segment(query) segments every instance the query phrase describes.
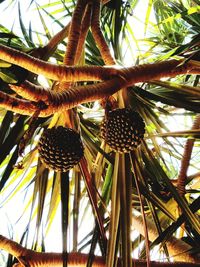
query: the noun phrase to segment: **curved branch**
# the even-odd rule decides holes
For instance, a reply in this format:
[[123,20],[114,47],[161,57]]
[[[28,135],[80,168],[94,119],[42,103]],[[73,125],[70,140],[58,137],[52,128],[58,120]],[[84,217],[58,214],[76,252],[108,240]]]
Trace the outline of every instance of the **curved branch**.
[[22,67],[34,73],[43,75],[48,78],[53,80],[73,82],[82,81],[94,81],[107,80],[112,77],[122,75],[128,82],[128,87],[135,83],[159,79],[163,77],[173,77],[180,74],[200,74],[200,65],[194,61],[189,61],[185,63],[181,60],[172,60],[166,61],[150,64],[146,64],[132,67],[128,68],[117,69],[115,66],[111,67],[91,66],[80,66],[82,67],[56,65],[51,63],[40,60],[33,57],[15,49],[10,48],[0,44],[0,59],[4,60],[8,62]]
[[[158,79],[169,76],[172,77],[181,74],[193,72],[193,69],[197,72],[196,68],[194,69],[192,62],[185,63],[184,65],[182,61],[170,60],[172,61],[161,62],[153,64],[140,65],[140,66],[123,69],[118,70],[118,77],[116,77],[107,81],[91,85],[81,86],[77,87],[73,87],[68,90],[61,93],[56,93],[49,91],[42,90],[41,87],[29,88],[31,87],[24,88],[25,91],[21,90],[20,94],[26,97],[34,100],[35,101],[43,101],[48,103],[46,104],[51,104],[52,106],[46,107],[41,110],[40,116],[48,116],[57,111],[64,109],[69,109],[79,104],[97,100],[113,94],[123,88],[134,84],[140,82],[145,82],[154,79]],[[27,101],[22,101],[15,98],[9,99],[9,97],[2,93],[2,98],[0,102],[0,106],[18,113],[29,115],[33,115],[38,107]],[[21,101],[22,106],[18,104],[14,105],[12,104],[14,100]],[[11,86],[15,90],[14,85]],[[200,73],[200,69],[198,69],[199,74]],[[83,67],[81,70],[85,68]],[[21,108],[23,105],[23,109]]]
[[[196,257],[191,253],[190,252],[192,248],[191,246],[180,239],[175,238],[177,237],[172,236],[171,235],[166,242],[167,247],[170,257],[171,258],[172,258],[176,261],[187,262],[191,262],[195,263],[196,262],[200,262],[200,259]],[[137,230],[141,235],[145,236],[143,221],[142,216],[138,214],[139,215],[134,216],[132,220],[132,224],[133,228]],[[148,233],[149,239],[152,243],[159,235],[157,229],[154,223],[147,217],[146,219],[148,227]]]
[[44,51],[49,51],[47,52],[48,56],[46,57],[47,59],[49,55],[53,55],[52,54],[56,49],[59,43],[62,43],[60,42],[66,38],[64,37],[67,37],[69,31],[70,25],[70,23],[68,23],[65,27],[51,38],[47,44],[43,47]]
[[200,74],[200,65],[198,66],[197,66],[195,61],[192,61],[184,62],[184,60],[170,60],[166,61],[158,62],[151,64],[146,64],[125,68],[120,69],[121,75],[126,81],[127,79],[128,86],[131,86],[136,83],[142,82],[146,82],[154,80],[158,80],[165,77],[167,78],[170,77],[174,77],[178,75],[187,74]]
[[81,28],[81,32],[78,43],[77,50],[75,57],[75,63],[76,65],[81,56],[83,49],[83,48],[88,31],[91,23],[91,19],[92,7],[91,3],[89,3],[86,8],[85,13],[82,20]]
[[[17,243],[4,237],[5,236],[0,235],[0,248],[6,251],[11,254],[19,260],[20,264],[17,264],[18,267],[23,267],[27,266],[32,267],[63,267],[63,253],[46,253],[38,252],[25,248]],[[68,267],[74,267],[72,266],[81,267],[85,267],[87,263],[88,255],[79,253],[68,253]],[[200,264],[186,263],[181,262],[177,263],[173,263],[153,262],[152,260],[151,265],[153,267],[200,267]],[[92,266],[95,267],[105,267],[105,259],[99,256],[95,256],[94,262]],[[138,267],[146,267],[146,261],[137,260],[133,259],[133,266]],[[122,266],[119,259],[117,266],[118,267]]]
[[[185,189],[188,168],[190,164],[190,161],[194,144],[195,140],[195,139],[188,138],[186,142],[184,148],[183,156],[182,157],[180,169],[179,174],[177,180],[177,189],[179,193],[181,196],[185,195],[186,190]],[[200,115],[197,115],[193,123],[191,130],[199,129],[200,125]]]
[[24,115],[33,115],[37,110],[38,112],[38,107],[36,103],[21,99],[15,98],[17,97],[12,96],[0,91],[0,107],[4,108],[7,110],[8,110]]
[[10,63],[17,65],[30,71],[36,74],[40,74],[45,76],[45,77],[53,80],[62,82],[63,81],[73,82],[76,81],[94,81],[107,80],[112,76],[116,76],[119,71],[113,67],[106,67],[106,68],[99,66],[84,66],[79,67],[58,65],[40,60],[18,50],[0,44],[0,59],[4,60]]
[[91,25],[92,34],[98,47],[100,51],[100,53],[106,65],[115,65],[115,61],[113,57],[111,55],[110,50],[106,42],[102,32],[101,30],[99,18],[100,18],[100,0],[97,0],[93,1],[93,11]]
[[[35,100],[46,101],[53,106],[51,107],[43,107],[40,113],[40,116],[48,116],[59,110],[72,108],[79,104],[97,100],[113,94],[124,87],[130,86],[136,83],[159,79],[165,77],[173,77],[180,74],[193,73],[200,74],[200,66],[193,61],[190,61],[185,63],[181,60],[173,60],[155,63],[153,64],[146,64],[134,67],[119,69],[103,67],[68,67],[53,65],[37,59],[32,58],[32,57],[20,52],[12,57],[13,49],[3,47],[4,55],[7,55],[6,59],[10,58],[13,63],[15,61],[23,67],[26,62],[30,63],[29,67],[34,69],[37,73],[41,71],[42,75],[46,73],[48,77],[60,78],[62,80],[66,79],[67,80],[88,80],[88,78],[92,79],[93,81],[98,78],[109,78],[110,80],[93,85],[75,87],[61,93],[51,93],[48,91],[32,92],[35,90],[32,90],[31,95],[35,94]],[[0,106],[18,113],[29,115],[33,115],[38,110],[38,106],[36,104],[14,98],[3,93],[0,94]],[[2,47],[0,44],[0,57],[2,56],[1,51]],[[35,62],[39,62],[39,65],[34,65]],[[24,59],[20,62],[20,56]],[[27,99],[29,94],[27,91],[27,96],[25,96]]]
[[[73,87],[65,91],[59,92],[52,91],[43,89],[42,87],[33,85],[28,82],[25,83],[20,87],[12,85],[11,88],[23,96],[34,101],[36,103],[25,100],[20,99],[6,94],[0,91],[0,106],[8,110],[19,113],[25,115],[33,115],[40,107],[39,117],[46,117],[51,115],[56,112],[73,108],[80,104],[101,99],[105,97],[113,94],[117,91],[121,89],[126,83],[123,79],[119,77],[111,80],[91,85],[75,87]],[[43,106],[36,104],[38,100],[42,104],[43,102]],[[12,104],[15,103],[15,105]]]
[[74,65],[75,57],[77,50],[77,45],[79,40],[81,29],[81,24],[84,13],[86,7],[87,1],[85,0],[78,0],[74,11],[73,14],[70,26],[70,30],[68,36],[68,40],[67,49],[63,61],[64,65]]
[[[81,33],[84,14],[88,15],[86,11],[87,7],[86,8],[87,4],[88,1],[84,0],[78,0],[74,10],[70,26],[70,28],[66,50],[63,61],[64,66],[71,66],[75,65],[76,56],[78,49],[82,49],[82,47],[78,47],[78,44],[80,44],[80,35],[84,36]],[[68,89],[70,85],[70,83],[66,82],[60,82],[57,91],[62,91]],[[85,42],[85,38],[83,41]]]
[[[28,100],[36,102],[39,101],[44,101],[44,102],[48,101],[48,96],[51,92],[50,88],[46,89],[43,87],[32,83],[27,80],[26,80],[20,85],[10,84],[9,87],[20,96]],[[53,91],[52,92],[53,94]]]

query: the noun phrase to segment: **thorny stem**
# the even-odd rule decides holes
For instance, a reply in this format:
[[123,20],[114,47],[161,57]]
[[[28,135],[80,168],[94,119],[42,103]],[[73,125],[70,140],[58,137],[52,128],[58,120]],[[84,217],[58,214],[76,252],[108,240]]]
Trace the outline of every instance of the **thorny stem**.
[[130,160],[133,170],[135,178],[136,189],[138,194],[140,204],[142,216],[142,223],[144,231],[145,242],[146,246],[146,253],[147,263],[147,267],[150,267],[150,253],[149,236],[148,231],[147,222],[144,209],[144,203],[143,203],[141,194],[139,184],[139,177],[137,176],[141,176],[141,174],[139,170],[138,165],[137,156],[139,156],[135,153],[130,153]]
[[99,227],[99,228],[102,238],[104,245],[105,246],[106,246],[107,240],[103,224],[102,217],[99,211],[96,196],[96,192],[93,185],[90,173],[88,169],[88,165],[86,159],[83,157],[80,162],[80,169],[84,178],[86,186],[90,200],[92,204],[93,209],[94,207],[94,212],[96,213],[96,217]]
[[[195,140],[196,139],[187,139],[184,149],[183,156],[182,155],[181,165],[179,173],[177,180],[177,189],[179,193],[181,196],[185,195],[186,190],[185,189],[186,182],[187,176],[187,171],[189,166],[193,148]],[[200,115],[197,115],[193,123],[191,130],[199,129],[200,127]]]
[[[0,235],[0,248],[6,251],[18,259],[19,264],[15,265],[17,267],[62,267],[63,265],[63,253],[47,253],[37,252],[23,247],[19,244]],[[88,255],[79,253],[69,253],[68,258],[68,267],[74,267],[72,266],[81,267],[85,267],[87,262]],[[200,267],[200,264],[179,262],[177,263],[169,263],[153,262],[152,260],[151,265],[153,267]],[[92,267],[106,267],[104,257],[96,256]],[[133,266],[138,267],[146,267],[146,261],[137,260],[133,259]],[[117,267],[122,267],[119,259]]]

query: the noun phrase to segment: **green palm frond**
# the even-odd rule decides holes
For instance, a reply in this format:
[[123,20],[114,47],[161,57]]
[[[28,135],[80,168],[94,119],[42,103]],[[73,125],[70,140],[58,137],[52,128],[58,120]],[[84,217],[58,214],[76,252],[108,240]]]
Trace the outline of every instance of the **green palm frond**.
[[[200,99],[199,76],[188,73],[158,80],[152,80],[134,84],[101,101],[83,103],[70,110],[63,111],[40,119],[40,109],[32,117],[19,114],[0,108],[0,212],[3,218],[7,216],[6,226],[9,231],[5,235],[14,239],[23,246],[40,251],[48,251],[53,234],[59,239],[51,246],[64,254],[63,266],[67,266],[70,253],[87,253],[86,267],[93,266],[96,253],[104,258],[106,266],[118,266],[118,255],[123,260],[120,266],[133,267],[132,258],[145,259],[148,265],[152,259],[165,261],[170,260],[199,262],[198,254],[200,250],[199,196],[200,192],[199,173],[199,147],[200,129],[191,127],[200,112]],[[153,63],[173,59],[184,59],[183,63],[194,62],[199,70],[200,1],[166,1],[162,0],[144,1],[135,0],[117,1],[112,0],[101,6],[100,27],[116,65],[121,71],[119,81],[126,78],[125,66],[135,65],[139,69],[141,63]],[[66,48],[71,44],[68,36],[71,18],[77,1],[29,1],[27,12],[33,12],[34,16],[26,20],[22,1],[12,1],[8,4],[4,1],[0,1],[6,12],[16,7],[18,15],[18,25],[8,26],[0,17],[0,44],[19,50],[38,59],[62,65]],[[41,161],[37,146],[43,129],[57,125],[69,126],[79,132],[84,146],[84,156],[78,165],[69,171],[61,173],[47,168]],[[125,107],[138,112],[145,122],[145,134],[140,146],[131,153],[121,154],[112,150],[103,138],[101,130],[103,120],[108,114],[110,109]],[[19,100],[23,99],[9,85],[19,86],[27,80],[35,85],[49,85],[48,105],[62,85],[66,91],[71,87],[77,89],[77,85],[95,88],[99,81],[75,81],[71,84],[52,80],[5,61],[0,60],[0,91]],[[89,28],[80,58],[75,67],[88,65],[105,67],[102,48],[98,46],[93,30]],[[178,188],[178,179],[184,154],[188,140],[194,140],[184,182],[185,196],[180,195]],[[8,257],[1,253],[0,262],[9,267],[16,261],[12,256]],[[56,108],[64,98],[59,92],[55,104]],[[119,72],[112,76],[105,79],[115,79]],[[14,207],[13,216],[10,207]],[[172,245],[177,244],[177,251]],[[186,249],[181,250],[181,243]],[[40,27],[36,25],[35,16]],[[90,0],[89,5],[94,5]]]

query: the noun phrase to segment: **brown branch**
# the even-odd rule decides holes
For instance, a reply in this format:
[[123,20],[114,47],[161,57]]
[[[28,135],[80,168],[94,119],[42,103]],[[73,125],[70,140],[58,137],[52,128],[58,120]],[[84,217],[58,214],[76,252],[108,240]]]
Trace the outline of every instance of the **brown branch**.
[[[23,267],[27,266],[32,267],[63,267],[63,253],[43,253],[34,251],[23,247],[17,243],[4,237],[5,236],[0,235],[0,248],[6,251],[15,257],[19,260],[20,264],[16,265],[19,267]],[[72,266],[81,267],[85,267],[87,263],[88,255],[79,253],[68,253],[68,267],[74,267]],[[152,261],[151,264],[152,267],[200,267],[200,264],[186,263],[181,262],[177,263],[170,263],[156,262]],[[92,266],[95,267],[105,267],[105,259],[99,256],[95,256],[94,262]],[[133,259],[133,266],[138,267],[146,267],[146,261],[137,260]],[[119,259],[117,267],[122,267]]]
[[53,80],[74,82],[81,81],[93,81],[106,80],[112,78],[110,77],[121,75],[128,81],[128,85],[133,85],[134,83],[154,80],[155,79],[159,79],[163,77],[173,77],[180,74],[200,74],[200,65],[193,61],[189,61],[183,64],[183,60],[172,60],[160,62],[152,64],[146,64],[132,67],[128,68],[117,69],[116,67],[86,66],[77,67],[71,66],[66,66],[58,65],[43,61],[35,58],[22,52],[15,49],[10,48],[0,44],[0,59],[4,60],[8,62],[22,67],[34,73],[43,75],[48,78]]
[[96,81],[109,79],[112,76],[116,75],[119,71],[113,67],[106,68],[99,66],[88,66],[80,67],[68,66],[58,65],[43,61],[17,50],[0,44],[0,59],[19,66],[39,75],[40,74],[45,76],[45,77],[53,80],[62,82],[63,81],[73,82],[82,81]]
[[70,23],[68,23],[65,27],[51,38],[47,44],[43,48],[46,52],[47,50],[47,54],[50,55],[56,50],[58,44],[63,40],[64,40],[65,37],[67,37],[69,31]]
[[103,5],[111,1],[109,0],[101,0],[101,2]]
[[91,26],[92,33],[96,43],[100,51],[102,57],[106,65],[115,65],[115,61],[113,57],[111,55],[110,50],[106,42],[102,32],[101,30],[99,18],[100,18],[100,0],[97,0],[93,1],[93,10]]
[[[187,262],[191,262],[193,263],[200,262],[200,259],[196,257],[192,253],[192,247],[188,244],[184,242],[184,241],[173,236],[170,236],[166,242],[166,245],[171,259],[172,258],[176,261]],[[142,236],[145,236],[145,234],[142,216],[137,212],[137,216],[136,214],[132,219],[132,224],[133,228],[137,230]],[[158,238],[158,231],[155,225],[152,220],[150,220],[147,216],[146,220],[148,227],[148,236],[150,241],[153,242],[154,240]]]
[[[77,89],[77,103],[83,103],[89,101],[88,96],[90,97],[91,101],[99,99],[101,97],[105,97],[112,94],[114,92],[116,92],[122,88],[122,86],[130,86],[136,83],[140,82],[144,82],[149,80],[158,79],[169,76],[175,76],[179,74],[182,74],[193,71],[192,64],[180,65],[181,61],[172,60],[153,64],[147,64],[129,68],[118,70],[118,78],[116,75],[116,78],[109,81],[95,85],[90,85],[71,88],[71,91],[73,88],[73,93]],[[31,82],[26,81],[23,85],[20,86],[12,85],[9,86],[20,95],[25,98],[30,100],[37,101],[41,100],[44,101],[48,101],[50,90],[44,90],[41,86],[37,86],[30,83]],[[79,90],[84,91],[85,89],[85,94],[81,93],[82,100],[79,100]],[[56,97],[56,93],[51,92],[52,98]],[[116,89],[108,87],[111,85],[116,85]],[[71,98],[69,91],[69,100]],[[113,82],[116,79],[115,83]],[[85,68],[83,67],[81,70]]]
[[[187,178],[187,171],[189,166],[193,148],[195,140],[196,139],[187,139],[186,143],[184,147],[184,150],[181,162],[181,165],[179,173],[177,180],[177,189],[179,193],[181,196],[185,195],[186,190],[185,189],[186,182]],[[192,126],[191,130],[194,130],[199,128],[200,126],[200,115],[197,115]]]
[[[153,80],[158,80],[165,77],[174,77],[181,74],[200,74],[200,65],[197,69],[193,60],[184,64],[182,60],[168,60],[170,61],[165,61],[152,64],[146,64],[127,68],[117,69],[114,67],[100,67],[95,66],[87,67],[66,67],[50,64],[56,69],[54,70],[58,69],[59,75],[56,77],[61,79],[63,74],[63,80],[70,81],[74,80],[78,81],[85,80],[91,80],[93,77],[93,81],[103,78],[104,79],[110,79],[118,76],[123,78],[125,82],[123,86],[131,86],[136,83],[143,82],[147,82]],[[43,75],[43,71],[41,67],[41,72]],[[28,55],[24,55],[28,57]]]
[[127,79],[128,85],[129,86],[130,86],[136,83],[143,82],[147,82],[153,80],[158,80],[165,77],[174,77],[178,75],[185,74],[199,74],[200,72],[200,65],[198,68],[195,63],[195,61],[191,61],[184,63],[184,61],[182,60],[170,60],[168,61],[158,62],[151,64],[147,64],[135,66],[127,68],[123,68],[120,70],[121,74],[126,81]]
[[91,24],[92,5],[90,4],[88,4],[85,11],[85,14],[84,14],[81,26],[81,32],[78,43],[77,50],[75,57],[75,65],[78,62],[81,56],[83,49],[83,48],[88,31]]
[[82,20],[86,6],[87,2],[87,0],[78,0],[74,11],[73,14],[70,26],[68,37],[67,49],[63,61],[64,65],[74,65],[75,57],[77,49],[77,45],[79,40],[81,30],[81,26]]
[[[55,112],[64,109],[62,108],[69,109],[79,104],[97,100],[113,94],[118,91],[124,87],[130,86],[138,82],[145,82],[149,80],[158,79],[169,76],[172,77],[181,74],[193,72],[193,66],[191,62],[186,63],[181,65],[182,61],[170,60],[172,61],[158,62],[160,63],[142,65],[134,67],[123,69],[117,71],[118,76],[108,81],[103,82],[91,85],[70,88],[67,92],[59,93],[54,93],[50,91],[46,91],[35,87],[35,89],[27,87],[23,89],[28,91],[27,92],[19,89],[27,99],[29,94],[31,99],[34,99],[34,101],[43,101],[53,105],[43,108],[40,113],[40,116],[48,116]],[[23,114],[31,115],[34,114],[38,107],[27,101],[22,101],[12,97],[9,100],[9,96],[2,94],[0,105],[1,106],[9,110]],[[81,69],[82,70],[86,69],[83,66]],[[17,100],[16,105],[14,100]],[[12,85],[13,90],[15,86]]]
[[[84,86],[72,87],[66,91],[58,92],[43,89],[42,87],[34,85],[28,82],[25,83],[20,87],[12,85],[11,88],[17,92],[21,95],[35,101],[35,102],[40,101],[44,102],[46,105],[40,111],[39,117],[44,117],[52,115],[53,113],[69,109],[75,107],[79,104],[85,103],[97,100],[113,94],[122,88],[125,83],[123,79],[119,77],[111,80],[91,85]],[[0,106],[8,110],[22,114],[27,115],[32,115],[38,110],[38,106],[36,103],[27,101],[14,97],[8,95],[4,93],[0,92],[0,97],[3,99],[0,102]],[[13,102],[17,103],[13,106]]]
[[20,99],[17,98],[0,91],[0,107],[4,108],[7,110],[8,110],[24,115],[33,115],[36,111],[37,113],[38,109],[37,104],[26,100]]
[[[36,102],[39,101],[44,101],[44,102],[48,101],[48,96],[51,92],[50,88],[46,89],[43,87],[32,83],[27,80],[20,85],[20,86],[13,84],[9,84],[10,88],[14,91],[20,96],[28,100]],[[55,95],[55,92],[54,93]]]
[[[80,46],[80,40],[82,25],[81,27],[83,18],[83,17],[85,13],[87,0],[78,0],[74,11],[73,14],[70,26],[70,31],[69,31],[67,47],[66,51],[64,56],[63,63],[66,66],[70,66],[75,65],[75,63],[77,51],[80,47],[78,47],[78,43]],[[69,89],[70,83],[61,81],[59,84],[59,88],[58,86],[57,91],[61,91]],[[85,39],[82,41],[85,42]]]

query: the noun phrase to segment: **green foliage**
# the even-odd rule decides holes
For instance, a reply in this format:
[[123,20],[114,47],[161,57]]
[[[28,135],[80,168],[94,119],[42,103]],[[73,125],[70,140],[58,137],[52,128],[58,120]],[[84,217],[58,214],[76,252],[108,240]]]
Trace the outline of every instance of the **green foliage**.
[[[0,110],[0,166],[1,170],[0,181],[0,213],[4,214],[7,206],[19,203],[14,220],[9,213],[5,227],[11,231],[10,235],[22,240],[23,245],[40,250],[50,250],[49,241],[56,229],[61,240],[57,249],[89,252],[88,266],[91,266],[93,255],[97,252],[103,255],[107,249],[108,265],[112,267],[119,251],[124,260],[124,266],[130,266],[131,250],[138,257],[148,256],[148,251],[140,253],[144,238],[138,231],[132,240],[129,235],[131,230],[133,209],[154,222],[155,228],[160,234],[150,246],[153,252],[156,245],[164,248],[165,257],[168,258],[168,253],[165,243],[175,232],[189,242],[194,253],[199,253],[200,224],[199,219],[199,172],[199,129],[191,129],[193,121],[200,111],[200,102],[199,77],[187,75],[161,81],[152,81],[126,89],[126,104],[140,113],[146,123],[146,135],[143,143],[138,151],[124,156],[112,152],[101,142],[100,127],[104,112],[99,103],[89,103],[78,106],[76,110],[80,121],[81,133],[85,147],[85,161],[78,167],[66,174],[54,173],[44,168],[38,157],[37,143],[43,127],[49,125],[51,118],[38,119],[34,127],[30,118],[2,110]],[[187,60],[192,59],[199,61],[200,1],[167,1],[161,0],[145,1],[111,1],[102,7],[101,28],[118,65],[126,65],[163,60],[175,57],[182,57]],[[27,23],[22,7],[23,1],[13,1],[8,4],[0,0],[9,12],[18,2],[18,15],[20,32],[14,27],[0,21],[0,43],[10,46],[47,60],[51,58],[60,65],[65,51],[66,40],[61,40],[59,45],[49,52],[44,49],[55,33],[68,24],[75,5],[75,1],[41,1],[30,1],[27,12],[34,12]],[[39,84],[39,78],[22,69],[0,61],[0,89],[11,94],[8,83],[22,83],[26,78]],[[179,196],[176,187],[185,143],[188,138],[193,139],[195,143],[189,165],[186,182],[186,198]],[[84,62],[91,65],[104,65],[103,61],[90,31],[87,36]],[[34,129],[25,144],[23,155],[18,155],[28,129]],[[146,2],[144,15],[141,19],[141,2]],[[141,26],[142,38],[137,36],[137,23]],[[107,244],[104,235],[109,230],[110,238]],[[40,21],[41,27],[36,27],[34,16]],[[12,266],[10,257],[7,266]],[[179,228],[184,223],[186,228]],[[181,209],[182,216],[178,217]]]

